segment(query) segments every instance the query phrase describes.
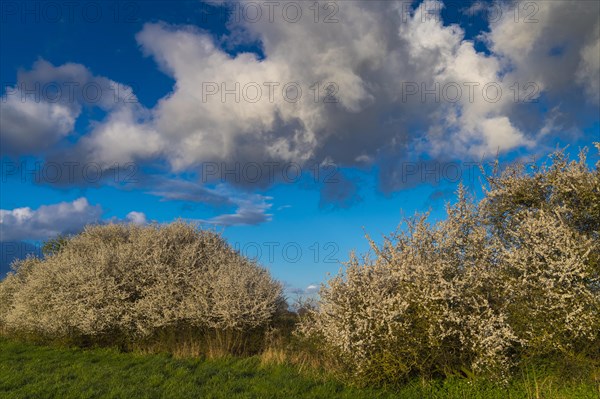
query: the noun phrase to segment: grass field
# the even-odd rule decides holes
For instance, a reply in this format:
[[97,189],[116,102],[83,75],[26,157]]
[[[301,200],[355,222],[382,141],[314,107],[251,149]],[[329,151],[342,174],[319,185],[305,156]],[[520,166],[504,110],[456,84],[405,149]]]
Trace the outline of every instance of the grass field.
[[126,354],[108,349],[87,350],[40,346],[0,338],[0,397],[5,398],[187,398],[369,398],[585,398],[596,399],[600,397],[599,388],[593,381],[564,383],[558,376],[535,374],[532,370],[503,388],[483,380],[451,379],[441,382],[415,382],[395,390],[375,390],[354,388],[333,380],[304,375],[296,371],[292,366],[272,365],[263,366],[258,357],[240,359],[232,358],[216,360],[176,359],[166,355],[148,355]]

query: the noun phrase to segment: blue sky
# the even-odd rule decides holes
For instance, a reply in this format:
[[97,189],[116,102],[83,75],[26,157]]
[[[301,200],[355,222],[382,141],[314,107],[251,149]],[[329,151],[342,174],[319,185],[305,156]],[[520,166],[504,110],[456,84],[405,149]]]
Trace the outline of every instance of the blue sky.
[[460,180],[479,195],[478,164],[499,156],[502,161],[541,159],[559,145],[574,153],[600,139],[600,16],[598,2],[328,1],[315,2],[211,1],[162,1],[82,2],[5,1],[0,12],[0,74],[3,96],[0,105],[1,164],[0,221],[2,253],[0,275],[7,271],[10,260],[31,251],[36,244],[56,234],[77,232],[87,223],[128,222],[132,223],[167,222],[181,218],[221,232],[245,254],[255,256],[293,291],[303,291],[337,271],[352,249],[367,251],[365,232],[377,240],[394,230],[403,216],[429,210],[438,219]]

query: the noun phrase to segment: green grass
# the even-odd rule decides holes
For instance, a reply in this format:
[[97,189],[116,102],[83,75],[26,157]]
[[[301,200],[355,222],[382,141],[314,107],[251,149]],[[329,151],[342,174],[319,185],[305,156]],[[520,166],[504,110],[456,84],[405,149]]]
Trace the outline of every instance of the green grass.
[[596,399],[600,397],[598,387],[593,380],[565,383],[556,376],[543,376],[524,373],[523,377],[516,379],[504,388],[484,380],[451,379],[425,383],[416,381],[396,391],[353,388],[331,379],[315,378],[300,373],[291,366],[279,365],[262,366],[258,357],[240,359],[234,358],[214,360],[178,359],[165,355],[143,355],[122,353],[109,349],[96,349],[88,350],[41,346],[0,338],[0,398],[8,398],[186,398],[350,398],[354,399],[391,398],[583,398]]

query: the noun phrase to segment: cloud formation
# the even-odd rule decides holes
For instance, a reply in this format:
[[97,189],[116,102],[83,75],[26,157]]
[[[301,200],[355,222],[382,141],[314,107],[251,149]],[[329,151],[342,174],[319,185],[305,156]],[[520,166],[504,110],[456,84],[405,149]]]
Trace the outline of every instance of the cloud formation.
[[216,191],[223,193],[236,208],[234,212],[222,214],[209,219],[198,220],[199,222],[216,225],[225,226],[256,225],[271,221],[273,215],[268,213],[272,206],[269,202],[273,198],[257,194],[245,193],[241,192],[239,193],[233,192],[224,185],[220,185]]
[[[107,167],[116,162],[165,162],[173,173],[199,170],[207,163],[216,162],[248,164],[252,162],[307,165],[329,162],[346,167],[377,168],[380,177],[379,188],[388,192],[404,187],[396,179],[398,162],[421,159],[445,162],[456,159],[476,160],[511,150],[534,147],[551,134],[577,126],[577,113],[571,118],[557,118],[562,107],[596,112],[600,90],[600,5],[596,2],[534,2],[535,10],[525,9],[522,2],[499,2],[504,14],[490,22],[490,31],[480,36],[490,53],[479,52],[458,25],[445,26],[440,16],[442,2],[425,0],[414,10],[404,1],[339,2],[334,23],[325,23],[323,14],[316,23],[309,3],[300,3],[304,17],[293,23],[280,12],[287,5],[283,1],[273,17],[265,12],[257,22],[243,18],[229,21],[230,36],[219,39],[195,26],[173,26],[161,22],[147,23],[135,37],[145,55],[153,58],[161,70],[175,80],[174,88],[151,109],[125,101],[97,103],[109,113],[65,153]],[[79,97],[72,103],[17,103],[14,99],[3,105],[3,138],[14,151],[36,150],[34,143],[52,144],[70,133],[81,108],[90,101]],[[19,82],[56,81],[98,82],[101,87],[116,84],[108,79],[94,76],[82,65],[68,64],[57,67],[40,60],[29,73],[20,73]],[[268,219],[262,199],[250,205],[237,201],[238,211],[209,221],[226,224],[241,221],[260,222]],[[321,198],[347,207],[358,197],[354,182],[345,179],[341,184],[326,186]],[[261,54],[227,52],[228,45],[241,39],[261,47]],[[158,188],[154,191],[171,200],[186,194]],[[251,182],[242,179],[231,184],[265,188],[265,181]],[[214,202],[213,192],[200,184],[201,197]],[[535,102],[544,100],[554,112],[541,113]],[[249,5],[251,1],[236,2],[239,9]],[[227,0],[215,4],[232,4]]]
[[138,225],[143,225],[147,223],[147,219],[145,213],[141,212],[132,211],[127,214],[125,220],[130,223],[132,223]]
[[7,243],[18,243],[29,240],[45,240],[60,235],[80,233],[86,225],[102,223],[131,223],[141,225],[148,223],[146,215],[142,212],[132,211],[127,214],[124,219],[115,218],[103,219],[102,216],[104,212],[100,205],[91,205],[84,196],[71,202],[61,202],[57,204],[43,205],[36,209],[32,209],[28,207],[17,208],[10,210],[0,209],[0,242]]
[[80,115],[83,107],[99,107],[106,111],[114,110],[120,106],[136,104],[137,100],[131,87],[116,82],[104,77],[93,75],[84,65],[72,63],[56,66],[45,60],[39,58],[29,71],[22,70],[18,72],[17,83],[13,86],[5,87],[0,104],[0,150],[2,155],[29,155],[36,154],[49,148],[73,132],[76,120]]
[[4,242],[11,241],[34,240],[41,240],[61,234],[68,234],[80,232],[85,225],[99,222],[103,211],[99,205],[90,205],[86,198],[82,197],[71,202],[63,202],[51,205],[44,205],[35,210],[28,207],[18,208],[11,210],[0,209],[0,241]]
[[[176,80],[173,92],[161,100],[147,118],[137,118],[128,111],[114,115],[82,142],[94,150],[94,158],[108,162],[119,159],[165,157],[174,171],[188,170],[204,162],[240,162],[275,161],[303,163],[328,159],[339,164],[357,166],[356,159],[372,159],[375,163],[382,152],[426,154],[433,157],[479,157],[535,144],[542,126],[527,130],[515,110],[525,100],[536,100],[545,91],[573,90],[573,84],[580,84],[589,95],[589,101],[595,101],[599,67],[595,50],[598,45],[598,19],[589,6],[564,2],[537,3],[540,8],[537,23],[514,22],[510,7],[484,38],[492,52],[490,56],[476,51],[473,42],[465,39],[463,30],[458,25],[444,26],[439,15],[442,4],[428,0],[412,11],[407,10],[404,2],[340,2],[339,23],[316,23],[309,17],[292,24],[276,14],[273,22],[265,17],[254,23],[245,19],[229,23],[232,30],[261,44],[264,58],[252,53],[228,54],[210,34],[191,26],[170,26],[163,23],[147,23],[136,38],[145,54],[154,58],[161,69]],[[131,138],[116,154],[112,151],[116,135],[111,131],[128,131]],[[321,91],[319,100],[314,102],[315,82]],[[288,83],[294,83],[292,93],[282,90]],[[563,53],[552,55],[556,46],[561,46]]]

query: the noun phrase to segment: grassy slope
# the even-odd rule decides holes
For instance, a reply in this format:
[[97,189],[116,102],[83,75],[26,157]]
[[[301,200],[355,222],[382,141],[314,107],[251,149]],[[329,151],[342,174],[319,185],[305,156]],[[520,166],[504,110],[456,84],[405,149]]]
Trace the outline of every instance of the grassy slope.
[[[300,374],[288,366],[261,366],[259,358],[213,360],[177,359],[164,355],[144,355],[124,354],[108,349],[83,350],[37,346],[7,340],[0,338],[0,398],[182,398],[369,398],[519,398],[536,397],[533,378],[529,381],[530,389],[526,388],[525,379],[517,380],[506,389],[496,387],[484,381],[452,380],[442,383],[425,385],[418,383],[411,384],[394,393],[383,390],[371,390],[351,388],[335,381],[319,381]],[[538,377],[537,381],[543,398],[599,398],[599,390],[593,383],[556,386],[556,378],[551,379]]]

